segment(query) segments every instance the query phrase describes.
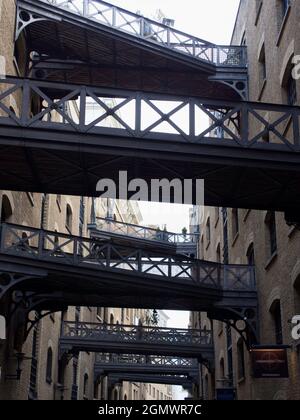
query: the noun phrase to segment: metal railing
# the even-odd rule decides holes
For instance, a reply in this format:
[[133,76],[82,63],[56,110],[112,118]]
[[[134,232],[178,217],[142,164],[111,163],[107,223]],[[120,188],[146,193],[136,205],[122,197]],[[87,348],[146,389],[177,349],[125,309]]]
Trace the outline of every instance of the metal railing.
[[197,359],[185,358],[181,357],[165,356],[157,356],[126,354],[119,354],[97,353],[95,363],[101,365],[112,365],[115,367],[119,365],[124,366],[146,365],[153,367],[163,367],[186,368],[197,369],[199,363]]
[[244,291],[256,291],[255,282],[254,267],[247,265],[224,265],[173,255],[160,257],[148,252],[144,249],[132,248],[110,243],[103,243],[96,240],[82,237],[13,224],[1,224],[1,236],[0,253],[37,260],[98,270],[106,270],[127,273],[139,274],[144,278],[157,278],[181,281],[185,284],[195,284],[201,287],[223,290]]
[[199,61],[205,62],[220,67],[240,67],[245,68],[247,65],[247,48],[244,46],[219,46],[178,30],[170,26],[160,23],[101,0],[38,0],[89,20],[95,21],[104,26],[116,29],[134,37],[152,43],[156,44],[194,58]]
[[97,230],[111,233],[116,235],[120,235],[132,237],[154,241],[162,242],[166,242],[172,244],[194,244],[196,245],[200,235],[199,234],[179,233],[175,233],[164,230],[152,228],[135,224],[127,223],[115,220],[111,218],[105,218],[97,217],[96,220]]
[[[34,129],[41,129],[72,133],[116,136],[138,140],[150,140],[171,141],[219,146],[239,147],[245,149],[288,152],[293,151],[300,152],[300,107],[250,102],[240,102],[160,94],[152,94],[134,91],[83,86],[52,82],[47,82],[15,78],[0,79],[0,125]],[[79,111],[70,115],[67,104],[75,101]],[[42,105],[40,109],[32,110],[32,98]],[[9,105],[12,101],[19,106],[14,112]],[[94,111],[91,117],[89,110],[92,102]],[[102,137],[97,137],[100,145]],[[106,99],[111,97],[110,104]],[[115,124],[111,123],[114,118]]]
[[172,328],[165,328],[149,326],[144,326],[140,325],[136,326],[131,325],[90,323],[80,322],[66,322],[63,323],[61,339],[70,338],[84,340],[109,341],[120,342],[126,345],[126,343],[137,343],[160,344],[178,345],[182,344],[187,345],[191,345],[212,346],[212,335],[211,331],[205,330],[180,329]]

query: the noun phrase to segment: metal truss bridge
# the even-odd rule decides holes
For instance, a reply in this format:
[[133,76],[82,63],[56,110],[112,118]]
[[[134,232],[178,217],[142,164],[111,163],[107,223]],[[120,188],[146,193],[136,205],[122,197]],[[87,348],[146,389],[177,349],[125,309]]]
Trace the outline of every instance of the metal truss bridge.
[[110,239],[124,244],[128,243],[131,247],[136,243],[146,249],[154,248],[156,253],[160,252],[163,254],[167,252],[196,256],[197,252],[197,244],[199,240],[199,234],[195,233],[175,233],[140,225],[118,221],[111,218],[105,218],[97,217],[94,226],[90,225],[90,237],[105,240]]
[[134,354],[111,354],[97,353],[94,369],[95,377],[96,379],[100,376],[112,374],[127,373],[158,375],[187,375],[191,377],[197,377],[199,373],[199,359],[185,358],[173,356],[161,356]]
[[192,91],[206,96],[217,94],[232,98],[245,97],[247,93],[247,54],[245,46],[219,46],[178,30],[171,26],[151,20],[100,0],[17,0],[18,9],[16,23],[16,43],[23,36],[28,52],[28,62],[27,75],[36,78],[77,83],[119,87],[169,93]]
[[62,356],[65,353],[75,353],[81,351],[102,352],[136,354],[167,356],[179,356],[191,358],[196,358],[200,360],[213,360],[214,351],[212,341],[212,331],[204,330],[165,328],[138,325],[138,326],[114,324],[75,322],[64,322],[60,339],[60,352]]
[[[299,126],[300,108],[280,105],[222,100],[160,94],[150,94],[140,91],[128,91],[14,78],[0,80],[0,162],[1,170],[0,189],[92,196],[97,196],[96,188],[97,182],[108,177],[116,183],[116,194],[119,195],[119,171],[127,171],[128,182],[137,178],[143,179],[150,188],[152,178],[205,180],[205,204],[210,206],[277,210],[295,214],[300,207],[300,195],[298,186],[300,181],[300,143]],[[15,113],[8,107],[12,97],[17,99],[20,106]],[[32,101],[38,105],[32,110]],[[196,194],[192,200],[196,204]]]
[[16,225],[2,224],[1,229],[0,262],[0,300],[8,293],[19,291],[32,302],[26,305],[27,310],[60,310],[67,305],[80,305],[105,307],[152,308],[208,311],[213,318],[245,322],[255,336],[257,325],[257,297],[254,267],[246,265],[223,265],[199,260],[175,254],[163,255],[155,255],[152,250],[149,254],[144,248],[130,247],[103,241]]

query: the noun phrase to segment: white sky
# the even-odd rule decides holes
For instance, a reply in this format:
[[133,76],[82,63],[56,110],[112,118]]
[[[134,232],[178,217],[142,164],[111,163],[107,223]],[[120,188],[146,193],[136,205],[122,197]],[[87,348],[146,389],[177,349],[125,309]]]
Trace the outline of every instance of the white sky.
[[[182,1],[176,0],[107,0],[111,3],[124,8],[133,12],[139,10],[147,17],[151,18],[155,16],[155,12],[159,9],[163,12],[166,17],[175,20],[175,28],[187,33],[217,44],[224,45],[229,44],[239,4],[239,0],[186,0]],[[144,224],[157,224],[161,226],[166,224],[168,230],[178,232],[189,225],[188,212],[189,206],[171,205],[152,203],[140,203],[141,210]],[[171,327],[184,328],[188,326],[189,313],[177,311],[165,311],[170,318],[167,326]],[[176,386],[177,390],[176,394],[179,399],[185,397]]]
[[176,0],[107,0],[112,4],[122,7],[133,12],[139,10],[147,17],[152,18],[155,14],[156,10],[160,9],[168,18],[175,20],[175,28],[187,33],[217,44],[226,44],[230,43],[231,35],[238,7],[239,0],[186,0],[182,1]]

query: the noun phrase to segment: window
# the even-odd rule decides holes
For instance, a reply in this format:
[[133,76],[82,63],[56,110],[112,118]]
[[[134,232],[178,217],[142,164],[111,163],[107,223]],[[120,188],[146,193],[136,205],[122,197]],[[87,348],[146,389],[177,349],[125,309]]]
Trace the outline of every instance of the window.
[[249,247],[247,251],[247,252],[246,256],[247,254],[248,265],[255,265],[255,261],[254,246],[252,242]]
[[219,207],[215,207],[215,225],[217,225],[219,218]]
[[282,18],[284,18],[287,12],[290,5],[290,0],[281,0],[282,14]]
[[89,378],[87,373],[85,373],[84,376],[83,391],[83,398],[85,399],[89,399],[87,398],[88,392],[88,384]]
[[114,324],[114,316],[112,313],[110,316],[110,324]]
[[245,369],[244,350],[244,343],[242,339],[239,339],[238,343],[237,344],[237,350],[238,368],[238,379],[242,379],[245,378]]
[[216,255],[217,263],[219,263],[220,265],[221,261],[221,253],[220,242],[217,246],[216,253]]
[[70,232],[72,231],[73,215],[72,210],[69,204],[68,204],[66,208],[66,227]]
[[224,358],[221,358],[220,363],[220,379],[224,379],[225,377],[225,367]]
[[210,218],[207,219],[206,228],[206,238],[207,244],[209,244],[211,239],[211,233],[210,222]]
[[293,77],[291,71],[290,73],[286,83],[286,90],[287,100],[287,104],[291,106],[295,105],[297,102],[297,90],[296,81]]
[[9,199],[6,195],[3,195],[2,199],[1,212],[1,222],[9,222],[13,213],[12,207],[11,203]]
[[282,326],[281,313],[281,309],[280,300],[276,300],[272,305],[270,311],[273,318],[274,325],[274,329],[275,341],[277,345],[279,345],[283,344]]
[[93,395],[94,399],[98,399],[99,391],[99,382],[95,382],[94,385],[94,391]]
[[260,52],[259,57],[259,68],[260,82],[260,86],[261,88],[263,83],[267,78],[266,61],[265,50],[265,46],[263,45]]
[[256,26],[260,15],[260,14],[263,2],[262,0],[255,0],[256,14],[255,24]]
[[47,353],[46,373],[46,382],[50,384],[52,383],[52,371],[53,357],[53,353],[51,347],[49,347]]
[[57,194],[56,199],[57,204],[59,208],[60,211],[61,209],[61,197],[63,197],[59,194]]
[[239,224],[238,209],[232,209],[232,238],[234,239],[238,233],[239,231]]
[[277,249],[277,244],[276,225],[276,219],[275,212],[271,211],[269,213],[268,211],[266,218],[266,222],[268,233],[269,246],[270,256],[272,256],[276,253]]

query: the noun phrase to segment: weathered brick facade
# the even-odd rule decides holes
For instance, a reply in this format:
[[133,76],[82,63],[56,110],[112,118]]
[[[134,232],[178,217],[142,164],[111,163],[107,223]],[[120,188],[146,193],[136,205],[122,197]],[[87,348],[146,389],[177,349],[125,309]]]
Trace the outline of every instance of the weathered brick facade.
[[[215,348],[215,374],[211,375],[203,368],[201,395],[208,398],[215,398],[215,387],[223,388],[229,375],[230,367],[228,355],[232,351],[233,367],[233,385],[238,399],[300,399],[300,350],[291,336],[291,318],[300,312],[300,231],[287,225],[283,214],[276,212],[272,239],[268,212],[239,209],[236,216],[236,210],[228,209],[228,241],[229,263],[245,264],[254,256],[259,305],[260,340],[262,344],[276,344],[276,329],[273,310],[276,303],[280,309],[282,332],[282,342],[292,347],[288,350],[289,372],[289,379],[253,379],[249,353],[244,347],[245,372],[241,378],[238,372],[238,349],[239,337],[235,330],[231,330],[232,346],[228,346],[228,339],[225,324],[213,321]],[[300,33],[299,28],[300,2],[296,0],[292,1],[285,11],[284,7],[288,3],[278,0],[241,0],[232,40],[232,44],[246,43],[248,48],[249,70],[249,100],[275,103],[288,103],[288,82],[292,72],[291,60],[293,56],[300,54]],[[204,208],[202,214],[201,230],[202,234],[199,246],[200,257],[212,261],[221,261],[224,245],[222,209]],[[300,103],[300,79],[296,83],[298,106]],[[198,321],[198,314],[192,314],[191,321],[195,325]],[[208,323],[206,316],[202,314],[201,324]],[[207,238],[208,223],[210,227],[210,242]],[[274,242],[274,229],[276,233]]]

